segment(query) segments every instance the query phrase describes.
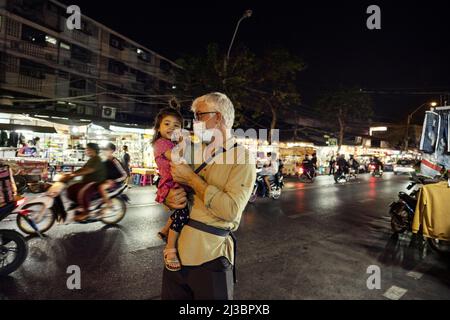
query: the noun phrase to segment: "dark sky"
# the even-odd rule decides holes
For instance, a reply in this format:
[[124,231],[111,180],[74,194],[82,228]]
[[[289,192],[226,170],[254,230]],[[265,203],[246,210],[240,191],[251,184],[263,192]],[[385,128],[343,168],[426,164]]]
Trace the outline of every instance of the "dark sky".
[[[300,75],[299,86],[305,104],[312,105],[318,93],[341,84],[359,86],[378,93],[372,95],[375,101],[375,112],[378,120],[398,121],[406,118],[407,113],[422,103],[432,99],[439,100],[439,95],[395,94],[383,94],[379,91],[419,92],[450,91],[450,2],[433,0],[416,2],[400,0],[390,1],[260,1],[196,1],[157,1],[129,0],[125,1],[83,0],[68,0],[62,2],[79,5],[83,13],[161,54],[174,60],[184,53],[201,52],[209,42],[217,42],[226,49],[237,21],[245,9],[253,9],[254,15],[241,24],[237,40],[257,52],[274,45],[286,47],[303,58],[309,67]],[[380,5],[382,18],[382,29],[371,31],[366,28],[366,8],[372,4]]]

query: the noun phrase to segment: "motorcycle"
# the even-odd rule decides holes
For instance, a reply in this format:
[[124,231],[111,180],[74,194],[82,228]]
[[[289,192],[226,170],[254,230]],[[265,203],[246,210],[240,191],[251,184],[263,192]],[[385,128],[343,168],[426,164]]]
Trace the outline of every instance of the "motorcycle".
[[[68,186],[67,182],[62,182],[62,175],[55,175],[55,183],[51,184],[46,192],[42,195],[28,201],[18,210],[17,220],[17,224],[20,230],[27,234],[41,236],[51,228],[57,220],[59,222],[69,223],[74,222],[74,218],[79,209],[78,205],[66,200],[63,195]],[[127,188],[127,184],[122,184],[117,187],[108,190],[108,196],[112,202],[112,207],[106,210],[103,200],[99,192],[95,194],[90,202],[89,213],[89,217],[79,223],[91,223],[100,221],[105,224],[118,224],[125,216],[127,207],[126,204],[130,201],[127,195],[123,193]]]
[[[400,190],[398,195],[399,199],[389,205],[390,209],[389,213],[391,217],[391,229],[396,234],[400,234],[406,231],[412,231],[412,226],[420,188],[413,188],[416,186],[436,183],[442,181],[442,177],[436,177],[432,179],[428,177],[417,175],[413,175],[410,179],[411,181],[407,187],[407,190],[412,190],[409,194]],[[431,248],[440,254],[446,255],[450,255],[450,242],[432,238],[427,238],[427,242]]]
[[382,177],[383,173],[383,171],[380,166],[380,165],[375,163],[371,163],[370,165],[369,163],[369,170],[370,174],[374,177]]
[[[26,240],[21,234],[14,230],[6,230],[2,229],[0,232],[0,276],[5,276],[13,272],[19,268],[25,260],[28,254],[28,246]],[[12,213],[18,206],[22,205],[25,199],[20,200],[9,204],[0,209],[0,221]]]
[[[250,203],[254,203],[258,197],[267,197],[263,190],[267,189],[263,176],[258,174],[255,182],[254,187],[248,202]],[[283,176],[279,171],[270,182],[271,188],[271,198],[275,200],[279,199],[281,195],[281,191],[284,187]]]
[[299,174],[298,174],[300,182],[308,182],[313,183],[315,176],[315,172],[314,168],[309,168],[304,165],[302,165],[299,170]]
[[336,183],[344,183],[348,182],[349,178],[347,173],[346,175],[346,171],[345,168],[340,169],[339,165],[336,164],[335,166],[335,170],[334,179]]

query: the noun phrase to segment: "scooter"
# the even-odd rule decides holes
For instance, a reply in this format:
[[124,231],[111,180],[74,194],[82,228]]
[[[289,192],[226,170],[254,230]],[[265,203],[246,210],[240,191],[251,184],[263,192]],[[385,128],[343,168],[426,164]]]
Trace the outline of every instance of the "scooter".
[[[255,182],[254,187],[248,202],[250,203],[254,203],[258,197],[268,197],[263,191],[268,188],[265,186],[265,182],[263,176],[258,174]],[[275,200],[279,199],[281,195],[281,191],[284,187],[283,176],[279,171],[270,182],[271,188],[271,198]]]
[[369,166],[369,171],[373,177],[382,177],[383,173],[383,171],[380,167],[380,165],[375,163],[371,163]]
[[[27,234],[41,236],[51,228],[56,221],[66,223],[70,223],[75,222],[74,218],[80,209],[77,204],[68,202],[63,192],[67,189],[68,185],[65,181],[64,183],[61,175],[55,175],[55,183],[50,185],[49,189],[42,195],[29,200],[17,210],[17,224],[20,230]],[[96,193],[90,203],[89,212],[89,217],[85,220],[78,223],[90,223],[102,221],[105,224],[118,224],[125,216],[127,207],[126,204],[130,201],[128,197],[124,192],[127,188],[126,184],[123,184],[108,190],[108,196],[112,202],[112,207],[107,209],[99,192]]]
[[336,184],[344,183],[348,182],[349,178],[345,171],[346,171],[345,168],[340,169],[339,165],[336,164],[335,166],[335,170],[334,179]]
[[[17,270],[24,262],[28,254],[28,245],[25,239],[21,234],[14,230],[0,230],[0,276],[5,276]],[[0,221],[7,217],[8,215],[12,214],[17,207],[22,205],[25,199],[22,199],[6,205],[0,209]]]
[[299,174],[298,174],[300,182],[308,182],[313,183],[315,176],[315,171],[314,169],[310,169],[303,165],[302,165],[299,170]]

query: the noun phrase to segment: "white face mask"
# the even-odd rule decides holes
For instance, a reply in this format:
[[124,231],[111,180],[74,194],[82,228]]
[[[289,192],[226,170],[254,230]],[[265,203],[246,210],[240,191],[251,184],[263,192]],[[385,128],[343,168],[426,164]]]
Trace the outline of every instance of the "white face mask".
[[207,144],[211,143],[213,137],[216,130],[216,127],[209,129],[206,128],[206,126],[205,122],[199,121],[198,122],[194,122],[193,127],[194,134],[201,139],[202,142]]

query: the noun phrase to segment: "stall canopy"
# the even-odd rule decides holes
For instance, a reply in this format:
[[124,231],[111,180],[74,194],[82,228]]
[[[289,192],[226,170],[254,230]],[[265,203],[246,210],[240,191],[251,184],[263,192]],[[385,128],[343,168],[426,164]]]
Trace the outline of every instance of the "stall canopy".
[[11,124],[0,124],[0,130],[6,130],[10,131],[17,130],[24,130],[42,133],[57,133],[57,132],[54,127],[36,126],[29,125]]

